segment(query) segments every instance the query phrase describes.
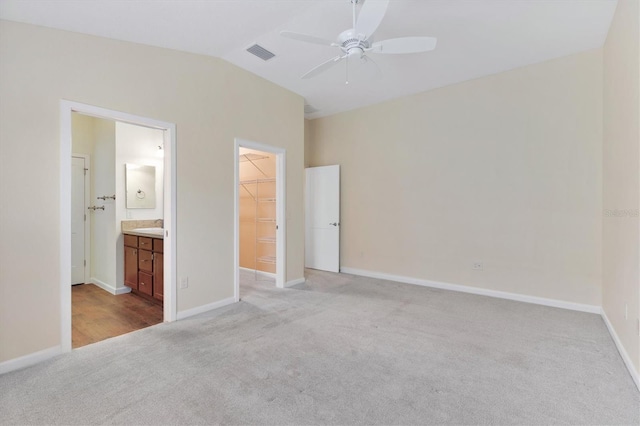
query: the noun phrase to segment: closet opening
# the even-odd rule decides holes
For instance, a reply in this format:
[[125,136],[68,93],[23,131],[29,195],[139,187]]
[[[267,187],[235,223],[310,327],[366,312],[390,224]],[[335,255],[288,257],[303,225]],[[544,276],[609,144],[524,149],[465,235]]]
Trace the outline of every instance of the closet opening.
[[251,292],[265,286],[284,287],[284,166],[284,150],[260,144],[244,141],[236,141],[236,256],[236,276],[235,297],[238,302],[246,292]]

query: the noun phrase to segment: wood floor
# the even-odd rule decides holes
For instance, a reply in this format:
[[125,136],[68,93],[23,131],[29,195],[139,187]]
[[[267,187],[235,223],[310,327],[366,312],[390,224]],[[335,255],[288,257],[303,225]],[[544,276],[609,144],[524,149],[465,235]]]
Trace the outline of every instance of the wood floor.
[[84,284],[72,286],[72,347],[76,348],[157,324],[163,322],[163,311],[161,306],[148,301],[131,293],[119,295],[113,295],[93,284]]

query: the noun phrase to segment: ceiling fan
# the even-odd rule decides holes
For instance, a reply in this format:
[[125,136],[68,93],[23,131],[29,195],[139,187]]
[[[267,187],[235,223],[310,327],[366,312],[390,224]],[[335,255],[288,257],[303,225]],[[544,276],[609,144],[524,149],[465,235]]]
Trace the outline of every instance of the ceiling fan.
[[348,74],[349,60],[357,59],[364,63],[370,64],[377,68],[375,63],[367,54],[397,54],[418,53],[430,51],[436,48],[437,39],[432,37],[403,37],[374,42],[372,36],[382,21],[387,10],[389,0],[365,0],[357,19],[356,15],[356,5],[363,2],[363,0],[348,0],[352,3],[353,15],[353,27],[339,34],[335,42],[310,35],[287,31],[281,31],[281,35],[288,38],[309,43],[337,47],[341,50],[341,54],[317,66],[302,76],[303,79],[309,79],[318,75],[346,59],[347,69],[347,79],[346,84],[348,84]]

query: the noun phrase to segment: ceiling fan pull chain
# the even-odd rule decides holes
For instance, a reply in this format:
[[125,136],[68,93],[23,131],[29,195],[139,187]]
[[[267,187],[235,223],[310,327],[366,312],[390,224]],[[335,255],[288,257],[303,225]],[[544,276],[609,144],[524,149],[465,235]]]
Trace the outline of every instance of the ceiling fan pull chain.
[[346,80],[345,84],[348,85],[349,83],[349,55],[347,55],[346,60]]

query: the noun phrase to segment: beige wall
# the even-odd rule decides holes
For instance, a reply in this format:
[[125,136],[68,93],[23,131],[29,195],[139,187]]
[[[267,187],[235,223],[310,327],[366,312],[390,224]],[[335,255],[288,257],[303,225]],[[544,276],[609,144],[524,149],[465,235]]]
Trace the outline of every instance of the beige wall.
[[[602,213],[601,192],[602,138],[602,49],[598,49],[309,122],[308,157],[312,166],[341,164],[341,266],[593,305],[601,305],[601,243]],[[482,261],[485,270],[472,270],[472,263]]]
[[0,198],[2,205],[0,216],[0,362],[59,345],[60,341],[59,188],[60,162],[60,99],[66,99],[175,123],[177,127],[177,275],[189,277],[189,288],[178,290],[178,312],[233,296],[234,137],[287,148],[287,281],[303,277],[303,185],[304,139],[303,98],[219,59],[21,24],[0,21]]
[[310,149],[309,145],[311,144],[311,133],[312,125],[311,120],[309,120],[305,119],[304,131],[305,139],[305,154],[304,163],[305,167],[309,167],[311,163],[310,153]]
[[[604,48],[604,118],[603,181],[603,307],[606,314],[635,366],[636,371],[640,370],[640,343],[638,319],[640,315],[640,219],[637,212],[640,207],[640,65],[639,61],[640,43],[640,12],[637,0],[620,0]],[[625,319],[625,305],[629,313]]]

